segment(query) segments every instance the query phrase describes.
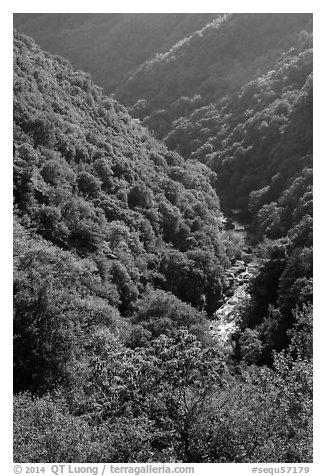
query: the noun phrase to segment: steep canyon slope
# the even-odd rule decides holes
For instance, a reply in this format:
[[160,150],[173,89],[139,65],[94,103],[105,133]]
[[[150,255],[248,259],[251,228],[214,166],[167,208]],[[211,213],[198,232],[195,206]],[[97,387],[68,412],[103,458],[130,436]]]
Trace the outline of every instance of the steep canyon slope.
[[[126,108],[94,84],[90,74],[75,70],[66,59],[43,52],[32,39],[15,32],[14,41],[14,385],[15,396],[14,447],[16,461],[41,462],[154,462],[299,462],[312,460],[311,444],[312,202],[312,53],[310,29],[299,32],[308,19],[283,19],[289,33],[256,77],[251,68],[247,77],[240,66],[243,83],[213,101],[186,106],[193,99],[181,98],[176,117],[174,112],[163,144],[150,134],[156,110],[140,118],[148,127],[133,119]],[[227,350],[208,332],[226,293],[235,293],[231,278],[244,263],[248,267],[253,260],[260,264],[246,286],[249,297],[236,308],[240,324]],[[237,208],[250,215],[252,243],[244,245],[221,212],[219,194],[224,211]],[[239,23],[241,15],[224,19],[221,25]],[[147,104],[137,95],[138,106],[130,111],[134,113]]]
[[70,60],[75,68],[79,68],[91,73],[97,84],[105,88],[106,93],[111,93],[128,77],[130,72],[138,68],[142,63],[154,58],[158,52],[163,53],[185,37],[202,28],[208,22],[220,15],[216,13],[190,14],[175,13],[167,14],[142,13],[134,14],[122,13],[80,14],[76,13],[62,14],[58,13],[24,14],[16,13],[14,17],[14,28],[34,38],[41,48],[54,54],[58,54]]

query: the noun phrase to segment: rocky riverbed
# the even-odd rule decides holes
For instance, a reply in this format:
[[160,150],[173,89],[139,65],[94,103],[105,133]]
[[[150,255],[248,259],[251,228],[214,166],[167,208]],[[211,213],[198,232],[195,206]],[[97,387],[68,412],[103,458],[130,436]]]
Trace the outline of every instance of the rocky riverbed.
[[222,305],[216,311],[210,325],[210,333],[226,347],[230,344],[231,337],[239,328],[241,317],[241,309],[250,299],[250,292],[249,294],[250,283],[257,274],[260,266],[260,261],[253,253],[249,245],[248,247],[249,235],[248,228],[242,223],[235,219],[232,219],[233,228],[235,232],[242,234],[244,243],[243,253],[243,258],[236,261],[228,270],[226,274],[228,282],[227,288],[224,293]]
[[257,260],[248,264],[241,260],[239,260],[228,270],[229,286],[231,286],[225,291],[224,302],[214,314],[214,320],[211,321],[210,330],[211,334],[225,345],[229,343],[232,334],[238,330],[241,316],[241,309],[250,298],[249,288],[250,282],[258,272],[259,264]]

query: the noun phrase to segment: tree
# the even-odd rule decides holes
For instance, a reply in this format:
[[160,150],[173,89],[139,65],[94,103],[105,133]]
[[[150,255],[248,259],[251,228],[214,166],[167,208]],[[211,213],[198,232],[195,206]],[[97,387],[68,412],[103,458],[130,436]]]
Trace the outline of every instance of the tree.
[[259,335],[258,331],[247,328],[241,335],[240,340],[239,338],[240,350],[241,356],[246,363],[250,364],[258,362],[261,356],[262,350],[262,343],[260,339],[259,340]]
[[141,299],[137,301],[136,306],[137,310],[133,318],[133,321],[142,325],[148,337],[154,339],[163,334],[171,338],[179,333],[180,328],[186,329],[193,334],[195,334],[199,340],[205,336],[205,317],[204,313],[198,311],[188,304],[184,303],[171,293],[160,290],[149,290]]
[[143,183],[139,183],[130,189],[128,196],[128,205],[132,208],[136,207],[147,208],[151,208],[153,204],[152,194],[151,194],[149,189]]
[[77,182],[79,190],[86,196],[84,197],[89,197],[91,198],[97,196],[97,195],[101,188],[101,182],[93,175],[87,172],[80,172],[77,177]]
[[204,348],[198,340],[186,331],[180,331],[175,337],[169,338],[164,335],[153,341],[150,347],[135,351],[116,348],[108,351],[100,361],[96,360],[93,365],[93,381],[99,396],[104,395],[104,403],[98,407],[98,414],[105,420],[127,413],[131,419],[137,416],[145,415],[153,424],[150,437],[153,450],[159,450],[161,454],[169,452],[174,461],[196,462],[198,457],[195,443],[192,438],[197,419],[208,407],[215,390],[222,385],[222,377],[225,370],[223,358],[216,348]]

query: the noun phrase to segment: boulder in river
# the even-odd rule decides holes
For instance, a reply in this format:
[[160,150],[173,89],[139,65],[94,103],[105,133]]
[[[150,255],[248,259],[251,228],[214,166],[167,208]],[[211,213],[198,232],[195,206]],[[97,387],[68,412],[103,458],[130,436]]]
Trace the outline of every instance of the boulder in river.
[[238,266],[234,268],[233,269],[233,270],[236,276],[237,275],[238,275],[243,272],[246,271],[246,267],[244,266]]
[[250,282],[248,281],[250,280],[252,276],[248,271],[244,271],[246,272],[242,272],[238,277],[240,281],[241,280],[244,283]]
[[240,266],[244,266],[245,264],[243,260],[236,260],[235,265],[235,266],[239,267]]

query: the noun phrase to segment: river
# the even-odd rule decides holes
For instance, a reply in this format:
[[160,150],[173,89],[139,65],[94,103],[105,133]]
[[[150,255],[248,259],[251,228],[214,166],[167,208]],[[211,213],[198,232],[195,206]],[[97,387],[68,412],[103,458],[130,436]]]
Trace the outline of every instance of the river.
[[240,214],[241,212],[233,209],[229,215],[228,222],[235,233],[240,234],[243,244],[242,259],[236,260],[226,272],[228,284],[226,291],[225,289],[223,304],[214,312],[214,318],[210,324],[210,334],[220,342],[225,347],[231,346],[231,337],[239,328],[241,320],[241,309],[250,299],[249,289],[251,280],[257,275],[260,265],[260,260],[252,252],[251,243],[250,224],[247,219],[242,221]]

